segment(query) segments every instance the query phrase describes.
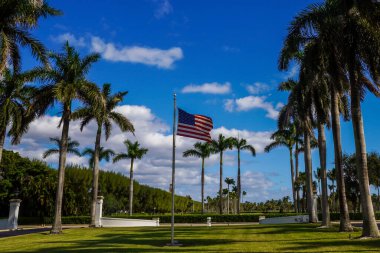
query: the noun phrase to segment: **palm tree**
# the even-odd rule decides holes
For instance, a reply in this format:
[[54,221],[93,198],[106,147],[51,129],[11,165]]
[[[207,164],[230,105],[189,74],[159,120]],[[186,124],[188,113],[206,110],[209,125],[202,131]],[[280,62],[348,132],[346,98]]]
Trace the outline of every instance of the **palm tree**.
[[205,177],[204,179],[205,173],[205,169],[204,167],[205,163],[205,159],[209,157],[211,153],[211,145],[207,142],[205,143],[198,142],[194,144],[194,148],[183,152],[183,156],[186,157],[194,157],[201,158],[202,162],[201,175],[201,191],[202,207],[201,212],[204,213],[204,189]]
[[291,90],[288,97],[288,102],[282,109],[279,116],[279,128],[283,129],[290,124],[291,119],[299,118],[300,126],[303,132],[303,136],[304,138],[303,143],[304,157],[306,177],[307,197],[309,217],[309,221],[313,223],[317,221],[317,217],[314,206],[313,190],[312,185],[312,161],[311,157],[312,123],[312,109],[309,102],[310,97],[306,90],[302,89],[303,84],[306,80],[303,79],[300,73],[300,81],[298,82],[291,80],[287,82],[291,85],[285,89],[282,84],[280,87],[279,90]]
[[114,163],[124,159],[129,159],[131,160],[130,171],[130,182],[129,203],[129,214],[132,215],[133,201],[133,168],[134,160],[137,159],[142,159],[142,158],[148,151],[148,149],[142,148],[140,148],[140,145],[137,141],[133,143],[131,141],[127,140],[124,143],[127,149],[127,153],[120,153],[115,156],[113,160]]
[[242,191],[242,203],[244,201],[243,198],[243,197],[247,195],[247,192],[246,191]]
[[1,9],[0,21],[0,74],[2,74],[7,65],[12,65],[15,73],[19,72],[21,68],[21,63],[20,46],[27,47],[31,50],[33,56],[45,63],[47,63],[47,57],[46,50],[42,43],[33,37],[30,33],[31,30],[37,26],[38,19],[41,17],[55,16],[60,14],[61,12],[49,6],[46,2],[41,5],[35,4],[30,0],[4,0],[0,2],[0,11]]
[[250,151],[252,156],[255,156],[256,154],[255,148],[247,143],[247,140],[238,138],[233,138],[233,146],[237,149],[238,153],[238,166],[237,185],[237,193],[236,191],[238,204],[237,207],[237,213],[240,214],[240,209],[241,187],[241,177],[240,158],[240,154],[242,150],[246,150]]
[[[61,141],[58,136],[53,138],[49,138],[51,142],[52,142],[58,147],[49,149],[43,153],[43,157],[44,159],[54,154],[59,154],[61,145]],[[78,148],[80,146],[79,142],[70,139],[72,138],[68,137],[67,144],[67,153],[69,154],[73,154],[80,157],[81,155],[81,153]]]
[[229,206],[230,206],[229,202],[229,198],[230,188],[229,190],[230,185],[235,185],[235,180],[233,178],[229,178],[227,177],[224,182],[227,184],[227,214],[229,214]]
[[[99,157],[98,159],[100,163],[103,160],[109,162],[111,157],[115,155],[115,152],[111,149],[104,149],[104,147],[100,147],[99,152]],[[81,155],[84,156],[88,155],[89,157],[89,166],[90,168],[94,168],[95,154],[96,154],[94,149],[89,148],[85,148],[87,149],[84,149]]]
[[[322,173],[322,184],[323,188],[322,195],[324,205],[327,206],[327,184],[325,176],[326,160],[326,154],[324,129],[323,124],[329,123],[326,117],[331,111],[333,136],[334,140],[335,158],[337,170],[337,179],[339,195],[341,219],[340,228],[341,231],[352,231],[352,227],[349,220],[343,173],[340,131],[340,112],[344,112],[344,115],[347,119],[347,98],[343,96],[344,86],[346,82],[344,71],[338,63],[339,56],[335,41],[331,37],[331,27],[336,27],[337,25],[332,18],[325,13],[329,6],[328,5],[321,7],[315,5],[295,18],[293,22],[288,36],[284,44],[284,48],[280,60],[281,68],[286,68],[290,59],[298,58],[298,48],[304,48],[303,56],[300,63],[306,66],[304,75],[311,77],[311,81],[307,82],[311,88],[312,95],[314,106],[317,113],[319,143]],[[303,28],[308,27],[310,22],[314,25],[313,29],[318,33],[318,36],[305,34]],[[327,220],[323,219],[323,225],[328,225]],[[322,215],[327,218],[328,215]]]
[[97,131],[95,139],[94,155],[93,160],[93,179],[92,194],[91,217],[91,221],[90,226],[95,226],[95,213],[98,190],[99,164],[101,153],[101,146],[102,128],[105,132],[105,140],[107,141],[111,134],[112,126],[112,122],[116,124],[123,132],[134,132],[134,128],[131,122],[122,114],[114,110],[123,100],[124,96],[126,96],[128,92],[119,92],[111,96],[111,84],[104,84],[99,95],[100,99],[100,103],[92,103],[92,99],[84,101],[84,106],[72,114],[72,119],[74,120],[81,119],[81,131],[83,131],[84,127],[94,120],[97,125]]
[[93,101],[93,103],[99,103],[99,90],[97,86],[86,79],[86,75],[90,69],[91,65],[101,57],[97,54],[91,54],[82,58],[77,51],[66,42],[62,53],[52,53],[48,56],[54,64],[51,68],[47,68],[39,67],[33,70],[32,74],[36,76],[37,80],[40,80],[45,83],[34,96],[31,110],[36,112],[38,115],[42,115],[52,106],[57,102],[62,105],[62,114],[59,126],[62,125],[61,146],[59,155],[58,174],[58,182],[57,187],[54,220],[51,232],[53,234],[61,233],[62,229],[61,216],[63,191],[68,139],[69,129],[72,113],[72,105],[75,100],[88,101]]
[[302,212],[305,212],[305,206],[306,188],[306,174],[304,172],[300,172],[299,175],[295,181],[295,188],[298,190],[302,190],[302,195],[301,206]]
[[[352,120],[355,142],[362,204],[363,208],[363,237],[378,237],[379,233],[376,223],[369,188],[369,184],[365,141],[361,107],[361,101],[364,97],[364,90],[366,89],[378,96],[380,95],[378,77],[379,63],[377,57],[380,48],[378,27],[380,18],[379,6],[369,1],[336,1],[331,0],[319,5],[313,5],[301,13],[293,22],[286,44],[286,50],[299,48],[313,40],[322,47],[330,74],[334,82],[334,86],[339,87],[340,83],[348,82],[350,89]],[[338,189],[342,181],[341,159],[336,159]],[[338,94],[339,89],[331,89],[334,94]],[[331,108],[336,113],[337,109]],[[333,132],[334,130],[334,119],[333,121]],[[374,81],[371,81],[368,76]]]
[[220,157],[220,177],[219,194],[220,198],[219,205],[219,210],[220,214],[223,214],[223,201],[222,194],[223,174],[223,153],[228,149],[232,149],[233,143],[231,136],[227,138],[221,134],[220,133],[217,140],[212,140],[211,144],[213,153],[219,153]]
[[34,119],[33,115],[29,115],[28,110],[30,103],[30,99],[36,89],[31,86],[24,84],[27,82],[32,80],[34,78],[28,73],[23,73],[19,74],[13,73],[7,68],[3,73],[2,78],[0,78],[0,161],[1,163],[4,144],[7,134],[7,127],[9,130],[7,135],[12,137],[12,144],[19,144],[22,134],[27,131],[29,123]]
[[298,210],[298,200],[296,196],[296,192],[294,186],[295,179],[296,179],[294,170],[293,153],[293,148],[296,142],[300,142],[301,141],[298,137],[296,132],[296,128],[295,124],[291,124],[287,129],[284,129],[278,130],[272,134],[271,139],[274,141],[270,143],[270,144],[266,146],[264,150],[265,152],[269,152],[275,148],[282,146],[286,147],[289,151],[291,176],[291,181],[294,206],[297,213]]

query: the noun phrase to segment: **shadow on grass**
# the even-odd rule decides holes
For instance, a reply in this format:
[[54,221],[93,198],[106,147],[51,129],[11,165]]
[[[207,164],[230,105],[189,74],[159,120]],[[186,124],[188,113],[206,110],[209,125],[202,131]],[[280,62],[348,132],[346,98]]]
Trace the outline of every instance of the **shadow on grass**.
[[[343,239],[338,241],[333,241],[329,240],[309,242],[305,241],[295,242],[296,246],[288,247],[281,248],[285,251],[294,251],[308,249],[313,249],[317,252],[325,252],[327,247],[328,252],[379,252],[380,244],[380,239],[374,239],[362,240],[358,239],[352,240],[345,240]],[[347,249],[351,247],[356,247],[352,249]],[[344,248],[344,251],[338,249]],[[335,250],[331,248],[337,248]],[[364,249],[359,249],[362,247]]]

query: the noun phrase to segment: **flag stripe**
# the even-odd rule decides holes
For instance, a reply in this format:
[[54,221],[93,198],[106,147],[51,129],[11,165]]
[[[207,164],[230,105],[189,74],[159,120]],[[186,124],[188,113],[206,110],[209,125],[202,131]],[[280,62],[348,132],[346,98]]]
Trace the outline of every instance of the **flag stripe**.
[[207,141],[211,141],[210,131],[212,130],[213,126],[213,124],[212,119],[206,116],[202,115],[193,115],[186,112],[180,109],[178,109],[179,113],[178,125],[177,130],[177,135],[187,137],[203,140]]
[[211,137],[202,136],[194,134],[182,133],[177,133],[177,135],[187,137],[198,139],[207,141],[211,141]]

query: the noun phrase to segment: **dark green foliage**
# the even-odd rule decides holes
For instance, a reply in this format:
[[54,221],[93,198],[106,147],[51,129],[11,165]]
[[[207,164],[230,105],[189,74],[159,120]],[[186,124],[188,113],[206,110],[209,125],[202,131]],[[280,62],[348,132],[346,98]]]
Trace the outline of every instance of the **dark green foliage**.
[[[212,222],[258,222],[260,216],[264,216],[267,218],[275,217],[290,216],[295,215],[295,213],[281,213],[275,212],[277,213],[259,213],[239,214],[241,215],[235,214],[226,215],[214,214],[193,214],[175,215],[175,223],[206,223],[207,217],[211,217]],[[135,215],[132,217],[125,215],[113,215],[113,217],[123,218],[144,219],[160,218],[160,223],[171,223],[171,215],[167,214],[168,215]]]
[[[43,223],[43,217],[49,217],[53,216],[57,176],[57,171],[49,167],[46,163],[36,160],[31,160],[22,157],[17,153],[9,151],[4,151],[3,161],[0,166],[0,169],[4,171],[4,179],[0,180],[0,217],[7,217],[9,208],[9,200],[14,197],[14,192],[19,191],[19,197],[22,201],[20,211],[20,217],[38,217],[39,223]],[[65,175],[65,180],[62,212],[63,216],[85,216],[90,214],[92,175],[92,170],[75,166],[68,166]],[[100,171],[99,184],[100,195],[104,196],[103,212],[105,215],[122,211],[127,209],[129,197],[128,195],[130,182],[128,178],[119,173]],[[140,184],[134,181],[134,211],[142,213],[165,213],[171,211],[171,195],[169,192]],[[193,203],[194,205],[194,212],[200,210],[200,203],[194,201],[188,196],[186,197],[176,196],[176,211],[183,213],[193,211]]]

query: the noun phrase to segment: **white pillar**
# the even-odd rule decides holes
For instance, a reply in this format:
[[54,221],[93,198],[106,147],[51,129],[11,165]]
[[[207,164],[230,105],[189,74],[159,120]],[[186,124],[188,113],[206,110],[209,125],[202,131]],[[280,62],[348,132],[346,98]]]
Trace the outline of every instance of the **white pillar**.
[[20,199],[11,199],[10,201],[10,205],[8,223],[8,228],[11,230],[17,230],[18,226],[18,221],[19,209],[21,201]]
[[102,221],[101,223],[102,215],[102,209],[103,201],[104,197],[102,196],[98,196],[97,199],[95,213],[95,227],[102,227]]
[[314,207],[315,215],[316,213],[317,223],[318,221],[318,196],[315,192],[315,194],[313,194]]

